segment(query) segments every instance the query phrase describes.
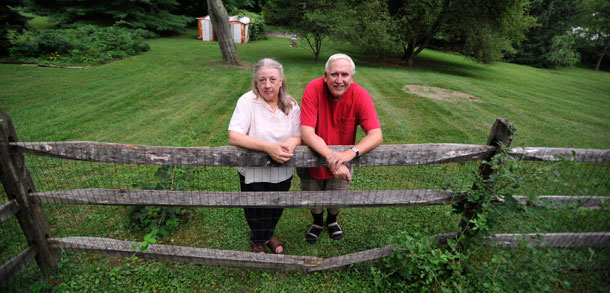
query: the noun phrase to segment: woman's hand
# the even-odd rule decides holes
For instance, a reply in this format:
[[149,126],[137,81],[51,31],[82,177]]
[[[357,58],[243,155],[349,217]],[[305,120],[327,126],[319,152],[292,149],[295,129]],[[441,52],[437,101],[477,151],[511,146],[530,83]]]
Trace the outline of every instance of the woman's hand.
[[266,150],[267,154],[275,161],[279,163],[284,163],[291,159],[293,155],[292,149],[293,150],[295,148],[291,148],[291,145],[287,143],[281,142],[283,143],[269,143],[269,145]]

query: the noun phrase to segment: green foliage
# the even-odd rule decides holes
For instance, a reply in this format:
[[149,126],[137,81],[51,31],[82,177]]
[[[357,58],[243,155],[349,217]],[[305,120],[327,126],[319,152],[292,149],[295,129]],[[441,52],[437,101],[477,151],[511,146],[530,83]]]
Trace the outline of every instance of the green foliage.
[[566,35],[571,33],[572,29],[578,26],[578,23],[584,11],[583,9],[582,0],[537,0],[531,2],[530,15],[537,18],[537,25],[526,33],[526,39],[517,47],[514,55],[508,56],[508,60],[515,63],[531,65],[537,67],[550,67],[569,66],[575,63],[578,57],[570,37]]
[[584,62],[591,64],[595,64],[596,71],[601,67],[610,68],[610,61],[607,57],[610,53],[610,2],[603,0],[588,0],[583,2],[585,11],[582,15],[582,18],[579,22],[579,26],[575,31],[577,47],[582,56]]
[[[511,52],[513,43],[517,43],[524,38],[524,32],[534,24],[533,18],[525,15],[528,1],[456,1],[440,0],[416,1],[385,1],[377,0],[364,3],[352,7],[349,3],[343,6],[338,5],[326,14],[348,15],[348,21],[343,21],[334,35],[339,36],[343,35],[348,41],[380,54],[396,53],[400,48],[407,64],[412,66],[414,58],[430,45],[434,38],[440,37],[447,43],[451,43],[464,54],[478,61],[487,63],[498,60],[507,52]],[[351,13],[342,12],[341,7],[346,7]]]
[[151,49],[144,41],[144,37],[148,32],[141,30],[131,30],[114,26],[110,27],[99,27],[91,25],[70,29],[63,29],[34,32],[26,34],[16,41],[10,51],[10,58],[16,61],[46,63],[65,65],[98,64],[109,62],[114,59],[134,55]]
[[307,48],[314,54],[317,63],[321,53],[327,44],[330,37],[345,29],[346,24],[345,20],[349,19],[346,15],[351,6],[345,1],[318,0],[305,2],[274,0],[268,0],[265,5],[264,10],[265,19],[271,24],[281,24],[290,28],[292,31],[297,33],[305,40]]
[[377,0],[375,1],[366,1],[362,2],[348,10],[346,14],[346,18],[343,22],[344,25],[342,29],[336,31],[335,35],[342,39],[348,40],[353,44],[365,50],[374,54],[377,58],[391,56],[401,49],[395,40],[394,35],[398,29],[398,24],[393,21],[384,1]]
[[441,247],[436,244],[433,238],[429,237],[426,228],[423,233],[417,232],[410,233],[404,232],[391,238],[395,248],[393,255],[383,260],[384,266],[380,269],[373,267],[372,272],[376,289],[382,291],[417,292],[439,291],[446,292],[462,291],[465,278],[462,274],[463,268],[463,262],[467,256],[456,249],[456,244],[455,240],[450,240],[448,247]]
[[0,5],[0,56],[7,56],[9,52],[10,47],[14,32],[20,32],[24,31],[27,27],[27,22],[29,18],[24,16],[16,10],[16,7],[23,4],[23,0],[5,0]]
[[268,39],[266,32],[265,22],[262,15],[244,10],[231,11],[229,15],[234,15],[245,16],[250,18],[249,31],[248,36],[249,34],[249,41],[264,40]]
[[551,46],[549,51],[545,57],[550,67],[554,67],[555,68],[560,67],[571,66],[580,63],[580,54],[575,50],[574,37],[568,33],[564,35],[560,35],[553,37]]
[[502,292],[554,292],[560,289],[570,289],[570,282],[561,280],[560,275],[564,267],[570,260],[564,257],[560,251],[550,248],[538,247],[534,248],[524,241],[516,247],[511,248],[489,247],[483,247],[476,251],[471,251],[469,260],[465,264],[465,274],[470,283],[470,287],[476,292],[487,291]]
[[[391,257],[384,259],[384,264],[381,268],[373,267],[371,272],[376,288],[383,291],[440,291],[447,292],[464,291],[524,291],[549,292],[558,289],[570,289],[570,282],[560,278],[563,268],[571,266],[569,258],[562,256],[563,252],[549,248],[534,248],[525,241],[515,248],[504,248],[484,243],[483,238],[494,233],[509,219],[517,219],[524,216],[531,217],[530,210],[550,208],[531,197],[532,207],[527,207],[517,202],[512,196],[521,185],[529,185],[549,176],[555,177],[556,185],[562,181],[557,169],[530,165],[503,152],[484,163],[494,171],[488,178],[477,177],[476,189],[463,195],[454,205],[454,212],[467,216],[466,209],[474,212],[474,217],[465,217],[468,224],[456,239],[448,239],[446,246],[440,246],[425,232],[402,233],[398,236],[391,239],[396,251]],[[529,218],[529,221],[541,221],[542,219]],[[596,253],[589,249],[590,256]],[[584,256],[577,259],[588,259]]]
[[178,33],[182,31],[187,23],[195,21],[191,18],[171,13],[177,8],[179,3],[175,0],[129,1],[130,0],[108,1],[55,0],[50,1],[44,0],[31,0],[27,8],[32,12],[44,16],[50,16],[53,20],[58,22],[63,25],[72,25],[93,24],[101,26],[107,26],[118,25],[133,29],[143,29],[164,35]]
[[[166,237],[171,233],[177,230],[180,224],[187,222],[193,214],[190,209],[177,207],[149,206],[134,206],[129,208],[129,217],[132,224],[148,233],[144,238],[143,244],[139,245],[141,250],[145,250],[149,244],[156,243],[156,239],[157,235],[162,238]],[[198,173],[197,169],[192,167],[170,166],[161,166],[155,173],[156,182],[141,182],[134,185],[139,189],[148,190],[188,190],[192,188],[195,177]]]

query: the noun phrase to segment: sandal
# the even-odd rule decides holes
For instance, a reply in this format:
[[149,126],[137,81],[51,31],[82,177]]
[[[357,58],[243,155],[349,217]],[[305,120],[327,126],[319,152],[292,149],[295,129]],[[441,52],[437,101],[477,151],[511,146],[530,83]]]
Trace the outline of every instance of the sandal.
[[266,242],[267,247],[269,247],[273,253],[278,254],[284,253],[283,252],[283,247],[277,238],[273,237],[271,239]]
[[342,230],[337,222],[335,220],[335,222],[327,224],[329,235],[333,240],[339,240],[343,238],[343,234]]
[[265,251],[264,244],[257,244],[253,242],[251,242],[252,251],[255,253],[265,253]]
[[323,229],[323,227],[315,224],[312,224],[307,232],[305,236],[307,242],[311,244],[315,244],[319,236]]

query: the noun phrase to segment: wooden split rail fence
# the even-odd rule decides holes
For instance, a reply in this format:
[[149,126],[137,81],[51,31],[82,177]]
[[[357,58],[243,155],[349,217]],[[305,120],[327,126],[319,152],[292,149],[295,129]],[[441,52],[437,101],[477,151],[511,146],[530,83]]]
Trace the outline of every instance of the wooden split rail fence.
[[[9,201],[0,207],[0,223],[16,216],[30,247],[0,267],[0,280],[5,284],[34,258],[45,278],[53,273],[57,263],[59,250],[81,251],[128,257],[134,254],[143,259],[288,270],[313,271],[339,268],[351,264],[389,256],[393,251],[391,245],[326,259],[308,256],[280,255],[169,245],[149,245],[148,250],[135,252],[132,248],[135,242],[93,237],[75,237],[53,238],[40,204],[125,205],[204,207],[360,207],[442,205],[451,203],[456,193],[446,190],[386,190],[364,191],[333,191],[332,197],[326,192],[268,192],[263,195],[246,192],[164,191],[144,190],[124,190],[95,188],[37,192],[24,160],[23,154],[60,158],[70,160],[131,164],[199,166],[280,166],[263,153],[232,147],[159,147],[87,142],[19,142],[9,116],[0,109],[0,176]],[[492,129],[487,145],[444,144],[382,145],[365,155],[352,161],[352,166],[398,166],[436,164],[487,160],[500,151],[499,143],[509,147],[512,137],[510,121],[498,119]],[[556,160],[556,155],[565,155],[569,159],[584,162],[610,163],[610,150],[542,148],[518,148],[509,153],[514,156],[523,156],[527,160]],[[325,166],[325,161],[307,147],[301,146],[295,150],[295,156],[286,165],[298,167]],[[580,239],[569,245],[582,246],[610,246],[610,233],[569,233],[570,237]],[[585,200],[588,208],[599,208],[608,196],[552,196],[545,200],[567,203]],[[561,246],[557,240],[563,237],[560,232],[546,235],[521,234],[535,245]],[[518,242],[518,234],[492,236],[488,241],[510,246]],[[480,172],[491,174],[482,164]],[[339,151],[347,146],[332,146]],[[526,204],[527,198],[518,198]]]

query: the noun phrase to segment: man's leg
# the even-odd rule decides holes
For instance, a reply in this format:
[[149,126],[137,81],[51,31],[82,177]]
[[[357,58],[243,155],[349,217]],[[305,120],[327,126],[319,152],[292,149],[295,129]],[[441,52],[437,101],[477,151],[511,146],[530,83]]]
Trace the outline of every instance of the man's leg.
[[[313,208],[310,209],[313,219],[313,223],[306,232],[305,237],[306,241],[311,244],[315,244],[319,236],[323,230],[323,216],[324,208]],[[310,176],[307,168],[298,168],[297,173],[301,181],[301,187],[302,191],[317,191],[322,190],[323,180],[317,180]]]
[[[334,240],[339,240],[343,238],[343,232],[337,221],[337,217],[340,211],[340,208],[328,208],[327,210],[328,212],[326,222],[326,226],[327,226],[330,238]],[[328,179],[325,190],[348,190],[349,188],[350,181],[342,179]]]

